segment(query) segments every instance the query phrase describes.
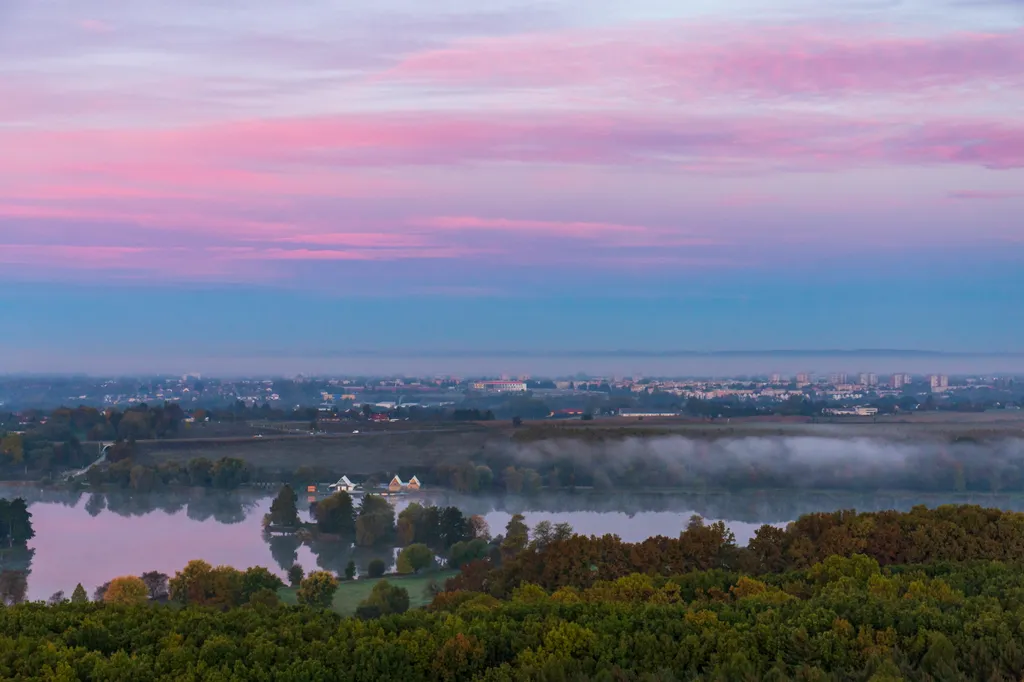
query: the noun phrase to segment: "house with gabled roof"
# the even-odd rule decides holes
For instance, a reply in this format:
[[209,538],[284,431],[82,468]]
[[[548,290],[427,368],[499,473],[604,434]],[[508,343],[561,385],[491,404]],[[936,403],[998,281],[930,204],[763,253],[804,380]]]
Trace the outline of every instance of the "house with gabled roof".
[[392,493],[413,490],[418,490],[421,488],[421,484],[418,478],[414,475],[408,482],[404,482],[398,475],[395,475],[388,485],[388,491]]
[[343,476],[335,483],[330,485],[329,489],[334,492],[345,492],[350,493],[356,491],[359,486],[350,481],[347,476]]

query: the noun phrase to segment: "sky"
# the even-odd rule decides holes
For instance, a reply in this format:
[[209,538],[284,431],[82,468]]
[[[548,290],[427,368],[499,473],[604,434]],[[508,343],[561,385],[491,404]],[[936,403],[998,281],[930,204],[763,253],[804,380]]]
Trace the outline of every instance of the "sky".
[[[348,352],[369,350],[415,359],[418,353],[604,350],[924,349],[972,353],[1024,351],[1024,0],[729,0],[535,1],[269,0],[3,0],[0,11],[0,372],[217,369],[220,364],[285,372],[316,357],[329,370]],[[425,356],[409,367],[430,370],[437,362]]]

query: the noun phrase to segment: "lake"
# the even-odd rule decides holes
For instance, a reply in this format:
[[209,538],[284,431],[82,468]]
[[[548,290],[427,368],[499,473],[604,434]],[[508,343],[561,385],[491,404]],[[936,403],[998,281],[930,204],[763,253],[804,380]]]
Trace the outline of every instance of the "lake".
[[[374,557],[393,562],[395,550],[364,550],[327,542],[305,547],[289,536],[265,540],[260,529],[263,515],[268,511],[273,495],[253,491],[231,492],[195,490],[141,494],[128,492],[76,493],[21,486],[0,486],[0,497],[24,497],[28,503],[36,536],[29,544],[29,551],[9,552],[0,556],[2,568],[29,569],[28,599],[45,599],[60,589],[69,594],[80,581],[90,594],[95,587],[117,576],[156,570],[172,575],[193,558],[237,567],[266,566],[283,577],[287,567],[297,560],[307,571],[321,569],[339,572],[353,559],[362,573]],[[616,534],[630,542],[656,535],[677,536],[693,514],[728,523],[740,544],[746,544],[762,523],[781,525],[809,512],[856,508],[863,511],[887,509],[907,510],[918,504],[972,503],[1024,512],[1024,496],[994,495],[929,495],[886,493],[822,493],[783,491],[745,491],[741,493],[606,493],[545,494],[531,498],[508,496],[465,496],[442,493],[425,494],[418,500],[428,504],[459,506],[466,515],[484,515],[494,535],[501,533],[513,513],[523,513],[531,527],[541,520],[570,523],[579,534]],[[396,504],[398,511],[415,498],[400,498]],[[300,497],[300,512],[309,514],[304,498]]]

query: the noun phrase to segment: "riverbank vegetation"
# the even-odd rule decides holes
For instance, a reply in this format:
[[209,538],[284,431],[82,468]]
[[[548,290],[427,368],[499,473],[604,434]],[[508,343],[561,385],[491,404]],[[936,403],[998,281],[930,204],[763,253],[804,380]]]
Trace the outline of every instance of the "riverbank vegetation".
[[[290,589],[265,568],[239,570],[193,561],[167,581],[167,600],[154,599],[144,577],[113,579],[99,602],[83,603],[83,590],[75,588],[75,599],[0,608],[0,676],[4,679],[165,679],[232,680],[264,679],[555,680],[1019,680],[1024,669],[1024,648],[1018,635],[1024,625],[1024,514],[966,506],[900,512],[808,514],[783,529],[764,525],[746,547],[738,547],[725,524],[692,520],[678,538],[653,538],[641,543],[623,543],[613,536],[584,538],[550,526],[528,529],[519,516],[495,540],[499,551],[468,565],[422,610],[427,594],[437,591],[436,576],[347,581],[316,571]],[[416,540],[417,523],[403,537]]]

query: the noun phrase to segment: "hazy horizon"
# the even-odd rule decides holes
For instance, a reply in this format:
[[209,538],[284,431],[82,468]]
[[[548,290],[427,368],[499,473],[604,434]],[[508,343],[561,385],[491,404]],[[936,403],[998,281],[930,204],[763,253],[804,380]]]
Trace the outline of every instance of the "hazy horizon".
[[676,355],[598,353],[524,354],[501,356],[438,353],[424,356],[404,355],[347,355],[340,353],[318,357],[314,354],[296,357],[274,355],[230,358],[220,357],[203,359],[197,355],[186,359],[154,361],[150,356],[120,358],[118,363],[86,371],[52,358],[45,369],[30,371],[31,357],[18,360],[19,370],[8,369],[5,363],[0,365],[0,374],[115,376],[181,375],[195,372],[214,377],[319,375],[433,376],[438,375],[527,375],[553,377],[577,375],[726,377],[746,375],[847,372],[905,373],[984,374],[1002,375],[1024,373],[1024,354],[989,354],[983,355],[940,353],[883,354],[875,352],[817,352],[802,354],[788,351],[783,353],[731,352],[695,352]]

